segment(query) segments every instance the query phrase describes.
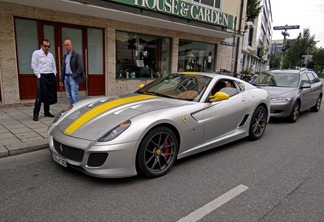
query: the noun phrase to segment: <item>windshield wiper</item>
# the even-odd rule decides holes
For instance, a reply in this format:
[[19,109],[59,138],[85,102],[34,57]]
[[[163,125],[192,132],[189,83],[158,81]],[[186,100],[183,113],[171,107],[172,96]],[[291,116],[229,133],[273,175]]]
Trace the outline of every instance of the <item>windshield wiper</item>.
[[171,98],[172,98],[174,97],[163,94],[155,92],[147,92],[152,94],[149,95],[154,95],[162,97]]
[[174,97],[170,96],[163,94],[155,92],[150,92],[144,91],[146,92],[141,91],[137,91],[137,93],[141,94],[150,95],[160,96],[161,97],[172,98]]

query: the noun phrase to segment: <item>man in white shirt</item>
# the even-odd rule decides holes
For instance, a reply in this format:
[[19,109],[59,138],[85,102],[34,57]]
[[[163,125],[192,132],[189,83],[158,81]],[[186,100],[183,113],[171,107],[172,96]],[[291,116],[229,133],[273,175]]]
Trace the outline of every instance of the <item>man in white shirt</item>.
[[44,104],[44,115],[47,117],[55,117],[50,112],[50,105],[57,103],[56,77],[56,73],[57,73],[55,61],[53,55],[49,51],[51,44],[49,40],[45,39],[42,42],[41,49],[34,51],[32,55],[31,66],[35,75],[37,76],[37,95],[34,106],[33,115],[33,120],[38,122],[39,118],[39,114],[42,101]]

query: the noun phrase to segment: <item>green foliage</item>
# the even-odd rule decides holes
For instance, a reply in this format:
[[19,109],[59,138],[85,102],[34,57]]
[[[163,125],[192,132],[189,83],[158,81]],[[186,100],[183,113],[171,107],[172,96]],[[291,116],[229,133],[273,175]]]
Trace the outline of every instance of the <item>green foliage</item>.
[[296,66],[303,67],[304,65],[302,61],[302,56],[307,54],[311,54],[311,52],[315,45],[316,45],[315,36],[310,34],[310,30],[308,28],[303,30],[303,33],[299,33],[299,35],[297,39],[294,40],[296,41],[291,41],[290,47],[285,53],[285,55],[283,63],[283,67],[284,69],[289,68],[295,68]]
[[240,78],[248,82],[250,82],[252,80],[253,74],[250,69],[246,68],[248,69],[244,69],[241,71]]
[[261,2],[262,1],[256,0],[248,0],[247,5],[246,17],[246,21],[252,21],[259,16],[260,13],[262,9]]
[[282,55],[272,54],[270,57],[270,61],[269,63],[270,69],[278,69],[280,68],[281,56]]
[[313,61],[314,69],[318,71],[323,73],[324,76],[324,50],[321,46],[321,48],[315,48],[313,51]]

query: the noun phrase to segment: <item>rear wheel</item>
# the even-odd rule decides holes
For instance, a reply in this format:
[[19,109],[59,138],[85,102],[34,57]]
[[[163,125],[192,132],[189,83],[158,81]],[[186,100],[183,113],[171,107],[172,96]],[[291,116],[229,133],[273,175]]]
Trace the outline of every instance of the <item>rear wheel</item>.
[[318,98],[316,103],[314,107],[311,108],[311,111],[316,112],[318,112],[320,110],[321,104],[322,96],[318,96],[320,97]]
[[300,112],[300,102],[298,101],[296,101],[294,105],[290,115],[288,116],[288,120],[291,124],[292,123],[296,122],[299,116]]
[[262,106],[258,106],[255,110],[252,116],[250,125],[249,130],[249,138],[252,140],[256,140],[260,139],[264,132],[267,124],[268,114],[266,108]]
[[178,142],[176,137],[172,130],[166,127],[159,127],[150,131],[143,139],[140,145],[138,152],[136,161],[137,167],[138,172],[148,177],[152,178],[161,176],[167,173],[173,165],[176,159],[178,151]]

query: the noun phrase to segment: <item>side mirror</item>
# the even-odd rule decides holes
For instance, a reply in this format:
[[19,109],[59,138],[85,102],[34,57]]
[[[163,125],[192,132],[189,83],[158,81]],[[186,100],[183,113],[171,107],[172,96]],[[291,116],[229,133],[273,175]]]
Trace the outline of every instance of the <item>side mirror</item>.
[[301,84],[301,88],[311,88],[311,84],[309,83],[305,83],[307,82]]
[[138,88],[140,89],[145,86],[143,85],[145,84],[142,84],[144,83],[140,84]]
[[226,100],[230,98],[230,96],[226,93],[222,92],[218,92],[213,95],[209,97],[209,101],[211,102],[218,101]]

